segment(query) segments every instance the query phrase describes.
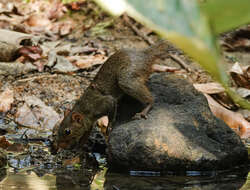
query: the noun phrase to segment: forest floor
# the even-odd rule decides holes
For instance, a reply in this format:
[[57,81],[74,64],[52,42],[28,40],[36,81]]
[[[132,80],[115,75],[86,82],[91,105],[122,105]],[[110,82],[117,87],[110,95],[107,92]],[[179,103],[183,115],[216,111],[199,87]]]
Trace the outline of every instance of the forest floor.
[[[15,141],[24,137],[30,141],[36,139],[38,144],[43,144],[51,133],[52,129],[62,120],[66,111],[71,109],[75,102],[84,91],[107,58],[117,50],[122,48],[143,49],[160,39],[154,32],[125,15],[114,18],[105,13],[92,0],[83,0],[75,3],[63,4],[58,1],[49,1],[37,0],[26,3],[22,0],[0,0],[0,29],[19,32],[23,40],[18,39],[14,42],[15,56],[11,57],[9,62],[2,59],[0,66],[0,133],[5,136],[0,136],[0,147],[8,151],[21,152],[27,150],[27,145],[19,144]],[[164,60],[158,60],[156,63],[178,69],[175,74],[182,75],[196,85],[196,87],[218,103],[210,108],[225,113],[225,122],[232,123],[231,127],[242,137],[249,137],[250,123],[250,111],[242,109],[235,105],[225,93],[223,88],[217,83],[194,61],[172,45],[170,52],[174,57],[169,57]],[[220,42],[226,70],[232,79],[232,86],[244,97],[250,99],[250,41],[248,37],[250,33],[250,26],[245,26],[220,36]],[[17,34],[2,35],[0,30],[0,40],[8,42]],[[28,38],[24,34],[30,34]]]

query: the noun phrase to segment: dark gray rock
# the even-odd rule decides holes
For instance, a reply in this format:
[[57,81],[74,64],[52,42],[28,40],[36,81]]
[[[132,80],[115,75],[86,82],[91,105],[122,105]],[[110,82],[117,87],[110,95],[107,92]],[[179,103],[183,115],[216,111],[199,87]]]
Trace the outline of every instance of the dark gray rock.
[[118,108],[117,122],[110,134],[108,153],[109,157],[108,162],[111,168],[117,168],[127,170],[154,170],[158,171],[173,170],[212,170],[229,168],[246,162],[248,158],[247,150],[236,133],[232,130],[222,121],[216,118],[211,112],[206,99],[200,92],[196,91],[192,85],[182,78],[177,76],[164,74],[155,74],[150,80],[148,85],[155,98],[154,108],[150,111],[147,120],[130,120],[131,117],[142,108],[140,104],[126,96],[121,102]]

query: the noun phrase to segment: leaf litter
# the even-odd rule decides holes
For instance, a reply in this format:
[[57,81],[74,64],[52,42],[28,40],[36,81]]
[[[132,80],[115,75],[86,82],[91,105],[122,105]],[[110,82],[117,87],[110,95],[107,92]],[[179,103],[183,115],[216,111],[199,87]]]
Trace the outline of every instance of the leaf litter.
[[[7,1],[2,0],[0,3],[0,28],[6,30],[19,32],[20,36],[29,34],[29,37],[37,40],[22,40],[18,58],[10,62],[0,62],[0,85],[7,87],[0,94],[0,112],[4,112],[18,125],[26,128],[17,130],[17,134],[27,136],[27,138],[41,138],[41,129],[49,131],[59,123],[63,117],[66,110],[71,109],[75,102],[81,95],[95,75],[103,62],[116,50],[122,48],[134,48],[139,49],[147,47],[148,41],[156,41],[157,37],[151,30],[137,23],[133,29],[122,17],[115,18],[111,18],[90,0],[84,0],[67,4],[63,4],[58,0],[48,1],[38,0],[27,3],[13,0]],[[222,119],[240,135],[245,138],[249,137],[249,127],[250,115],[248,110],[240,110],[237,105],[231,106],[231,102],[223,98],[224,89],[219,84],[212,81],[209,75],[200,71],[200,67],[190,59],[184,56],[182,52],[174,48],[170,52],[178,57],[182,57],[190,72],[179,67],[176,60],[168,59],[162,62],[168,72],[175,72],[188,78],[204,93],[209,94],[213,101],[217,100],[216,104],[209,101],[212,110],[216,116]],[[229,71],[236,89],[249,89],[249,81],[250,71],[249,67],[240,65],[246,61],[240,59],[236,70],[233,68]],[[228,42],[228,36],[232,39],[233,35],[225,35],[222,38],[223,44],[229,44],[231,58],[239,46]],[[105,132],[109,121],[104,117],[98,121],[99,127]],[[244,91],[244,96],[248,97],[248,91]],[[224,59],[228,59],[228,55],[226,51]],[[228,110],[234,107],[238,108],[235,110]],[[240,43],[242,44],[246,46],[248,43]],[[234,115],[237,110],[237,117]],[[30,130],[26,133],[27,127]],[[138,35],[136,31],[143,35]],[[12,139],[7,137],[7,141]],[[16,150],[20,150],[17,145]]]

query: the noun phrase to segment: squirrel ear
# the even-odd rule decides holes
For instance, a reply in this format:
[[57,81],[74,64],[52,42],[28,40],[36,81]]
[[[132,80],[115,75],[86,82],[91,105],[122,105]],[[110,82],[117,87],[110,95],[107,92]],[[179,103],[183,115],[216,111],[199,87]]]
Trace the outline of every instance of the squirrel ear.
[[72,116],[72,120],[78,122],[76,123],[81,123],[84,117],[83,116],[83,115],[77,112],[73,112],[71,118]]

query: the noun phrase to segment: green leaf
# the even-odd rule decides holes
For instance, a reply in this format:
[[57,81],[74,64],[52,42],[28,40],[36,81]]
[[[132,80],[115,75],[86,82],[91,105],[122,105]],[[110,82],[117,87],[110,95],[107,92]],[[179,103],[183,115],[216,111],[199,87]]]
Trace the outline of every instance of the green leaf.
[[207,15],[210,21],[212,27],[215,33],[217,34],[228,31],[232,29],[241,25],[249,23],[250,19],[249,2],[250,4],[249,0],[242,0],[236,1],[238,0],[208,0],[204,3],[201,3],[201,8],[203,12]]
[[147,0],[147,4],[142,0],[127,0],[134,8],[140,14],[133,14],[133,11],[128,10],[131,15],[141,22],[152,28],[162,36],[170,41],[175,44],[196,60],[209,72],[213,75],[215,79],[226,84],[228,82],[227,75],[223,72],[224,70],[220,64],[218,64],[219,60],[220,60],[218,47],[212,34],[209,27],[206,17],[201,13],[199,5],[196,0]]

